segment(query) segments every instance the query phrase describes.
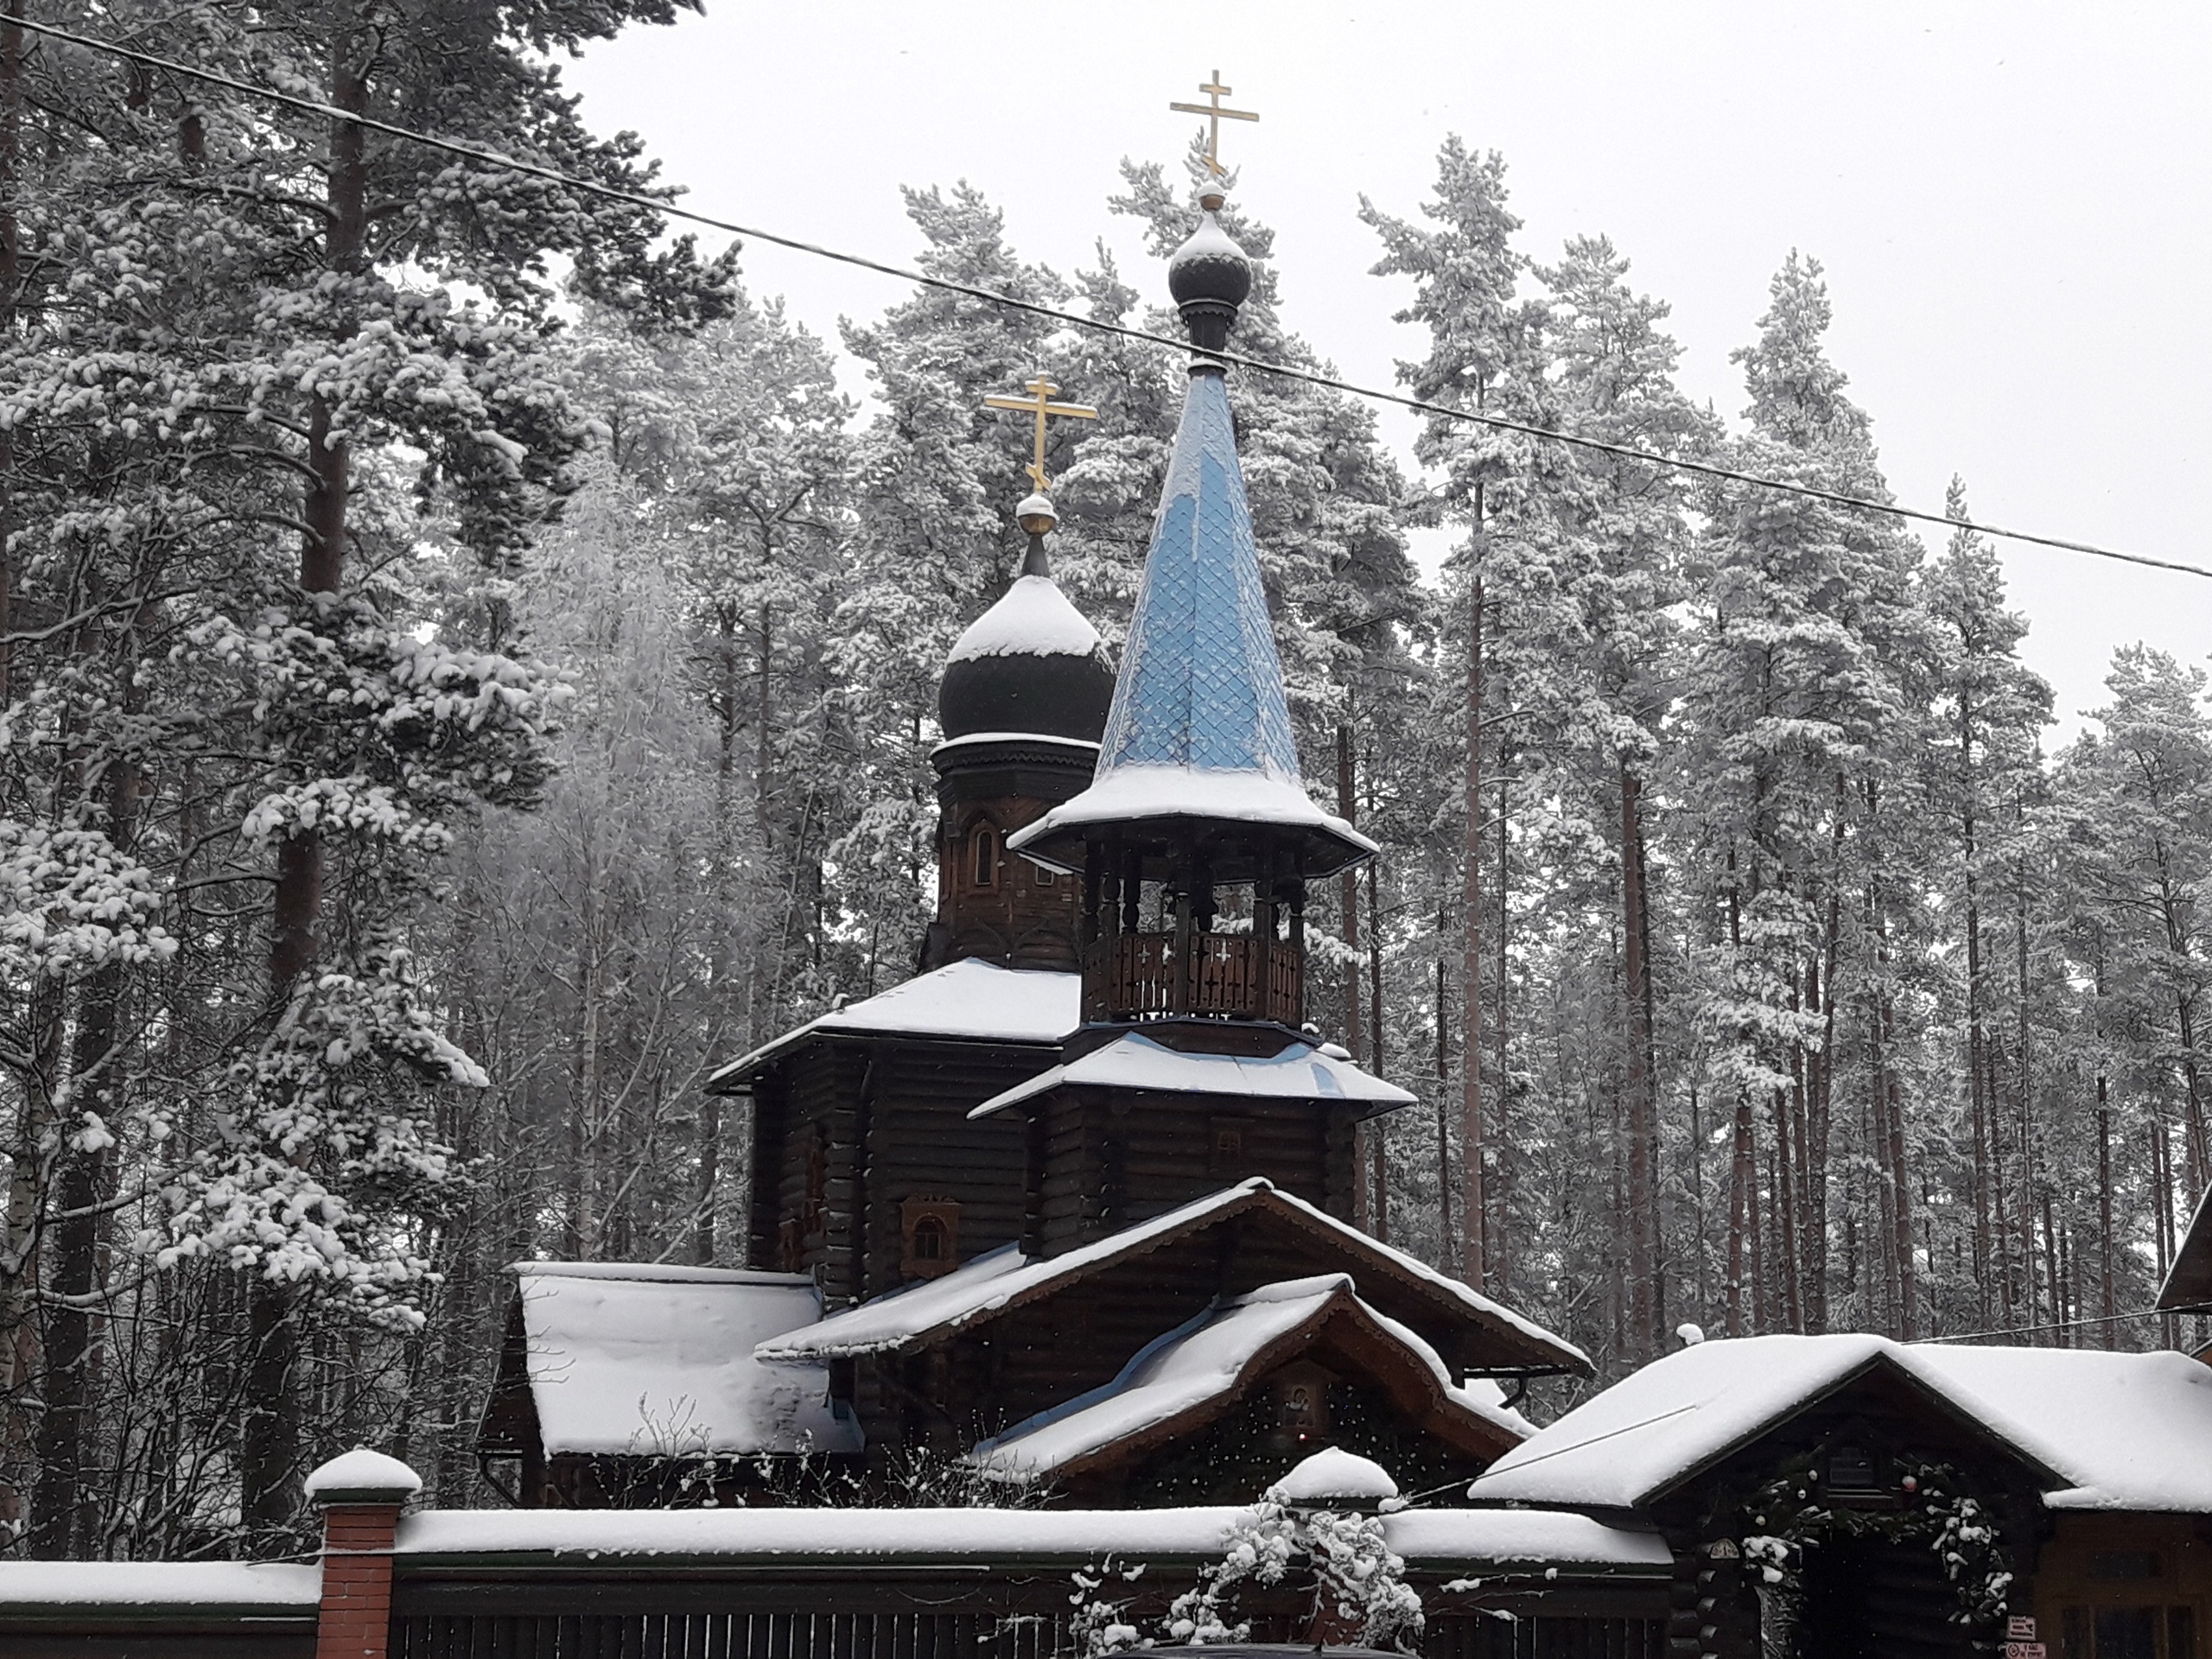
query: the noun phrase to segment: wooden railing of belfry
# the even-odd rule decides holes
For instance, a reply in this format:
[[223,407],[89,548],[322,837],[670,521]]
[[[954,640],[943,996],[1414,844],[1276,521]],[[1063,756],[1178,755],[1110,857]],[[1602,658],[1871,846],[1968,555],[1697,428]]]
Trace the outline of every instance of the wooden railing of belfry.
[[1181,1014],[1269,1020],[1296,1027],[1302,1020],[1302,963],[1295,944],[1247,934],[1193,933],[1187,970],[1178,962],[1175,933],[1123,933],[1098,940],[1085,952],[1086,1004],[1090,1018],[1141,1020]]

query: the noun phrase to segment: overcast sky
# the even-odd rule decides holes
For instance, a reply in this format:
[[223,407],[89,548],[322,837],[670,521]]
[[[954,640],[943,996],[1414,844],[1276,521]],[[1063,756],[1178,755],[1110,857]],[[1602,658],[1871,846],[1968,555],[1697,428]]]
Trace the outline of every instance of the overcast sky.
[[[1901,500],[1939,511],[1948,477],[1964,475],[1976,516],[1997,523],[2212,566],[2202,462],[2212,447],[2212,147],[2204,86],[2212,76],[2212,7],[2024,4],[1338,3],[983,3],[982,0],[708,0],[708,16],[624,35],[567,70],[595,130],[635,129],[700,211],[904,263],[917,251],[896,187],[970,181],[1001,208],[1015,249],[1069,272],[1104,238],[1140,288],[1164,297],[1164,275],[1105,206],[1122,156],[1174,162],[1195,124],[1166,109],[1217,69],[1261,122],[1224,127],[1243,203],[1275,229],[1287,321],[1351,378],[1382,385],[1425,341],[1390,319],[1408,289],[1367,275],[1378,248],[1355,215],[1359,194],[1408,215],[1427,192],[1444,134],[1504,154],[1524,251],[1548,261],[1570,234],[1605,232],[1634,261],[1633,282],[1672,304],[1686,389],[1735,421],[1746,398],[1727,354],[1752,336],[1772,272],[1794,246],[1826,264],[1836,315],[1829,349],[1872,416],[1889,481]],[[2212,582],[2005,543],[2013,602],[2032,619],[2028,658],[2055,684],[2062,720],[2097,703],[2111,646],[2139,639],[2200,663],[2212,649]],[[869,318],[903,295],[895,283],[754,243],[743,254],[747,283],[834,340],[838,317]],[[1404,454],[1414,419],[1386,410],[1382,429]]]

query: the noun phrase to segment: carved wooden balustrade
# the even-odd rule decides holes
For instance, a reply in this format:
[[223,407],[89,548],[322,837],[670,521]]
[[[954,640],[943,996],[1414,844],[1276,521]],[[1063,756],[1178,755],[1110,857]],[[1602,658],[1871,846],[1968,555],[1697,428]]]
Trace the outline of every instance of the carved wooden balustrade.
[[1301,953],[1294,943],[1244,934],[1192,933],[1188,964],[1178,961],[1174,932],[1139,932],[1110,936],[1094,942],[1084,953],[1085,1017],[1096,1020],[1137,1020],[1180,1014],[1268,1020],[1296,1027],[1304,1017]]

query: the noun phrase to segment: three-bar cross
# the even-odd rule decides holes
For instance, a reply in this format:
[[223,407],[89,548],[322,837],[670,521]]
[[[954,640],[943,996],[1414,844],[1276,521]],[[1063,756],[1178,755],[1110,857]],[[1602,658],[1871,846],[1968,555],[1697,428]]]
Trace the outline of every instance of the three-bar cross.
[[986,397],[987,407],[1033,414],[1035,420],[1033,462],[1026,469],[1040,493],[1049,487],[1045,468],[1046,423],[1049,417],[1062,416],[1096,420],[1098,412],[1094,407],[1052,401],[1052,394],[1058,391],[1057,385],[1041,373],[1024,384],[1032,396],[1027,398],[995,395]]
[[1205,105],[1178,102],[1170,103],[1171,111],[1207,116],[1210,124],[1205,160],[1211,175],[1219,176],[1226,171],[1218,160],[1219,121],[1224,118],[1256,122],[1257,113],[1236,111],[1224,106],[1220,100],[1233,90],[1221,82],[1217,68],[1209,82],[1202,85],[1198,90],[1209,96],[1210,103]]

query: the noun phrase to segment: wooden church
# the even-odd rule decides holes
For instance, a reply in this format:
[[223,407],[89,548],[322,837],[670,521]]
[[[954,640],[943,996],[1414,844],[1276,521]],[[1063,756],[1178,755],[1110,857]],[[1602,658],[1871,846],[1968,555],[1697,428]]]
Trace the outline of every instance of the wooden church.
[[1211,193],[1168,275],[1196,353],[1120,672],[1049,574],[1041,436],[1051,385],[1033,382],[1040,488],[1018,511],[1031,543],[1021,575],[956,645],[940,684],[938,902],[915,979],[811,1021],[721,1068],[710,1086],[751,1100],[753,1201],[744,1269],[524,1264],[481,1449],[515,1465],[519,1502],[579,1506],[672,1500],[686,1462],[722,1460],[729,1480],[772,1484],[779,1460],[837,1459],[868,1480],[925,1457],[1091,1504],[1245,1501],[1321,1446],[1373,1455],[1409,1487],[1476,1476],[1529,1433],[1510,1403],[1529,1377],[1589,1370],[1572,1344],[1353,1225],[1358,1125],[1413,1102],[1305,1024],[1305,894],[1376,850],[1305,791],[1261,579],[1220,352],[1252,282]]

